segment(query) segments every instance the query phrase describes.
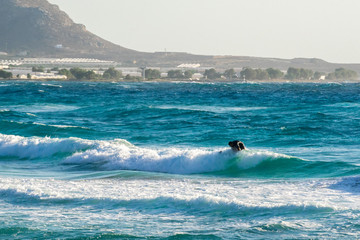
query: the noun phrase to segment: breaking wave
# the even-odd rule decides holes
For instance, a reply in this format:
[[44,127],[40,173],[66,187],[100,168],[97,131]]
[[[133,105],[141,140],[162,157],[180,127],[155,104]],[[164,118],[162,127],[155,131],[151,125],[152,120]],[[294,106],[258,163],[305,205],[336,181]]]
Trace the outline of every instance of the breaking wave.
[[58,154],[62,154],[61,164],[76,166],[80,169],[99,171],[126,170],[180,174],[210,174],[239,177],[260,176],[282,177],[331,176],[344,175],[348,172],[352,174],[359,171],[359,167],[351,164],[339,162],[330,162],[308,161],[287,155],[261,150],[247,150],[240,152],[234,152],[227,148],[210,149],[202,148],[156,148],[138,147],[123,139],[106,140],[89,140],[77,138],[71,138],[25,137],[0,134],[0,157],[16,157],[22,159],[34,159],[54,156]]

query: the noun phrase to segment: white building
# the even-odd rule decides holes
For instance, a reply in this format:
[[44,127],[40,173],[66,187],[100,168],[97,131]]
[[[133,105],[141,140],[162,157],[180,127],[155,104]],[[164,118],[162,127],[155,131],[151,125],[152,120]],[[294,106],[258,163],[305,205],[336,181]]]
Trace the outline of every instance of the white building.
[[96,59],[84,58],[22,58],[24,59],[10,60],[0,60],[0,65],[12,65],[16,66],[23,65],[96,65],[109,66],[116,65],[117,63],[113,61],[109,61]]
[[194,64],[184,63],[179,65],[178,64],[177,68],[182,68],[193,69],[198,68],[202,65],[198,64]]
[[7,65],[1,65],[0,63],[0,70],[7,69],[10,67]]
[[192,80],[199,80],[204,77],[203,74],[199,73],[194,73],[192,77]]
[[21,65],[21,61],[19,60],[0,60],[0,65],[5,65],[9,66],[10,65],[17,66]]
[[40,80],[50,79],[53,80],[51,79],[58,80],[65,80],[68,78],[64,75],[57,75],[53,73],[31,73],[33,74],[29,74],[31,75],[31,79]]
[[82,58],[23,58],[25,59],[21,60],[22,64],[31,65],[71,65],[75,64],[92,65],[115,65],[116,63],[117,62],[96,59]]

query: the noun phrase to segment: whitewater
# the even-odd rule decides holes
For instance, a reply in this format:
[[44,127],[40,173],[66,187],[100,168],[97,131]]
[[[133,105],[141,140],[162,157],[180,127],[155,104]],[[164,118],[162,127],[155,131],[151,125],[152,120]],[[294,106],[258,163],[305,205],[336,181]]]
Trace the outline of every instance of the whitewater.
[[[0,238],[7,239],[356,239],[360,237],[360,96],[360,83],[194,83],[186,82],[158,83],[154,82],[136,83],[9,81],[0,82]],[[246,151],[234,152],[227,146],[228,142],[237,139],[243,141],[247,147]]]

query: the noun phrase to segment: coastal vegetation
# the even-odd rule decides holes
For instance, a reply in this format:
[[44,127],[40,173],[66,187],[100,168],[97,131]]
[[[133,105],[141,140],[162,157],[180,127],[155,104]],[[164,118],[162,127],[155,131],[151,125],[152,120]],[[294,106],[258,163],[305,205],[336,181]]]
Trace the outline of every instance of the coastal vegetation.
[[[151,80],[161,79],[164,80],[207,80],[214,81],[218,80],[223,81],[254,81],[258,80],[263,81],[297,81],[342,80],[358,80],[358,73],[352,70],[343,68],[336,68],[333,72],[327,73],[319,71],[314,71],[309,69],[290,67],[285,72],[279,69],[271,68],[266,69],[245,67],[240,70],[232,68],[219,71],[214,68],[206,69],[171,69],[164,73],[158,69],[153,69],[149,68],[142,72],[145,76],[140,75],[140,70],[135,74],[129,74],[123,75],[122,71],[118,70],[114,67],[110,67],[106,70],[101,68],[99,69],[90,68],[86,69],[75,67],[68,69],[65,68],[61,69],[57,67],[49,68],[45,68],[41,66],[35,66],[30,69],[35,74],[35,78],[43,76],[47,79],[51,79],[52,74],[56,80],[58,75],[65,76],[69,80],[85,80],[104,81],[108,80],[115,81],[121,80],[132,81]],[[13,73],[0,70],[0,78],[9,79],[13,78]],[[23,78],[34,79],[33,75],[30,71],[26,76],[17,74],[15,78]]]
[[301,80],[308,80],[314,77],[314,73],[312,70],[300,68],[301,69],[297,68],[290,67],[291,68],[288,68],[286,76],[285,74],[285,79],[292,80],[298,79]]
[[42,66],[33,66],[32,68],[32,72],[45,72],[45,68]]
[[72,74],[70,70],[66,69],[62,69],[58,71],[59,76],[60,75],[63,75],[67,77],[67,79],[73,79],[75,78]]
[[94,72],[96,71],[77,68],[71,68],[70,70],[66,69],[60,69],[58,72],[59,75],[65,75],[68,79],[73,80],[71,79],[82,80],[99,80],[103,79],[110,80],[118,80],[122,78],[122,72],[118,70],[117,70],[113,67],[108,68],[110,69],[105,70],[103,74],[98,74]]
[[110,68],[106,70],[103,74],[103,78],[108,79],[118,79],[122,78],[122,72],[117,70],[113,67],[110,67]]
[[267,71],[267,70],[260,69],[244,68],[240,73],[241,78],[243,79],[250,80],[265,80],[270,79],[269,74]]
[[327,74],[323,72],[315,71],[309,69],[289,67],[286,72],[280,71],[282,70],[272,68],[262,69],[259,68],[255,69],[249,67],[245,67],[239,72],[239,76],[234,69],[226,69],[223,73],[217,72],[214,68],[206,69],[203,75],[205,79],[211,79],[211,80],[223,78],[223,79],[234,80],[238,79],[239,80],[318,80],[322,79],[323,80],[327,79],[332,80],[357,80],[358,76],[357,72],[348,69],[340,68],[337,69],[333,72]]
[[182,71],[180,70],[172,70],[168,71],[168,76],[166,77],[173,79],[185,78],[184,77],[184,75]]
[[236,72],[233,68],[231,69],[225,70],[224,74],[223,75],[228,79],[237,78],[236,73]]
[[283,72],[278,69],[270,68],[266,69],[266,70],[268,74],[270,79],[279,79],[283,78],[284,74]]
[[129,74],[127,74],[124,78],[125,81],[140,81],[144,78],[137,76],[132,76]]
[[221,78],[221,74],[218,72],[213,68],[205,70],[204,75],[203,73],[204,78],[213,80]]
[[341,68],[339,68],[335,70],[335,72],[329,74],[327,78],[331,80],[348,79],[357,79],[358,77],[358,73],[352,70]]
[[7,79],[9,79],[13,77],[12,73],[11,72],[3,71],[5,70],[0,70],[0,78]]
[[99,75],[97,74],[92,70],[88,70],[77,68],[72,68],[71,70],[70,68],[70,73],[78,80],[93,80],[99,78]]
[[183,72],[182,70],[171,70],[167,72],[167,78],[174,79],[187,79],[192,78],[192,77],[195,72],[196,71],[191,70],[187,70]]
[[160,79],[161,77],[161,72],[159,70],[155,69],[146,69],[145,72],[145,78],[148,79]]
[[188,79],[192,78],[196,71],[194,70],[187,70],[184,72],[184,76],[187,80]]
[[240,78],[247,80],[272,80],[276,79],[281,80],[279,79],[292,80],[317,80],[321,79],[338,80],[354,80],[358,78],[357,72],[348,69],[340,68],[337,69],[333,72],[327,74],[322,72],[316,71],[309,69],[289,67],[286,73],[285,73],[278,69],[269,68],[264,70],[265,69],[260,69],[244,68],[240,73]]

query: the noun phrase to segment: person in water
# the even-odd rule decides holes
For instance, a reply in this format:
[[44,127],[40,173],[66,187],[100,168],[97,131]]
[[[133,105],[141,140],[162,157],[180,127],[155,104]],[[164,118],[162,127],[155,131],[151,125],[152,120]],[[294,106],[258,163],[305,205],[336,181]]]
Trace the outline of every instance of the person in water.
[[245,150],[245,146],[243,142],[236,140],[234,141],[232,141],[227,144],[232,148],[233,151],[240,151]]

